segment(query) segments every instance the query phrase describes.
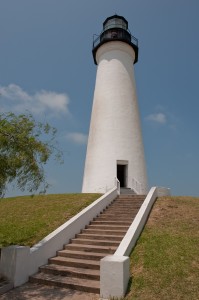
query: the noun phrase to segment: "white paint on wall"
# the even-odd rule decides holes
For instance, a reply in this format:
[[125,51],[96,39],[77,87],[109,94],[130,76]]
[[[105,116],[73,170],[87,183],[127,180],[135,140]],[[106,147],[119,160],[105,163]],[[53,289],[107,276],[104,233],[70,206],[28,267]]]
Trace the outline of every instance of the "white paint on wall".
[[133,48],[129,45],[123,42],[117,41],[111,41],[100,46],[96,54],[96,58],[98,65],[94,95],[87,151],[85,166],[82,192],[105,192],[114,186],[114,179],[117,175],[117,161],[128,161],[127,187],[132,187],[132,178],[141,183],[143,188],[142,193],[147,193],[147,181],[144,152],[137,100],[133,66],[135,55]]

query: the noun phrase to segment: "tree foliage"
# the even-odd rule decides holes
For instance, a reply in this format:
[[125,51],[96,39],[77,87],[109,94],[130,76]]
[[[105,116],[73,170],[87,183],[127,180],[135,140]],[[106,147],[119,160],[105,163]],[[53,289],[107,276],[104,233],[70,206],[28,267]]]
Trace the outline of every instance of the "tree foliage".
[[52,127],[47,123],[43,124],[35,121],[31,114],[25,115],[23,114],[18,116],[12,113],[0,114],[0,197],[3,197],[5,193],[7,185],[12,182],[16,182],[17,187],[22,191],[27,190],[32,193],[42,187],[44,193],[49,185],[48,185],[45,178],[44,166],[54,152],[57,159],[61,161],[61,152],[57,149],[55,139],[56,129]]

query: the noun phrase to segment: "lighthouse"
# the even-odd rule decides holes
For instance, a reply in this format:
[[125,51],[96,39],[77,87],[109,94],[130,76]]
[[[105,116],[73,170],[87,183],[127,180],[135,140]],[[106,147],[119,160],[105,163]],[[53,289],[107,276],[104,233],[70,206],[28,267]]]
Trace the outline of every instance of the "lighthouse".
[[116,181],[120,181],[120,187],[126,189],[132,190],[138,194],[146,194],[148,189],[144,151],[137,98],[134,74],[134,65],[138,60],[138,40],[132,36],[128,28],[128,22],[123,16],[113,15],[105,20],[103,24],[103,30],[99,36],[93,41],[93,50],[92,50],[94,62],[97,66],[96,80],[95,85],[91,118],[84,173],[82,192],[87,193],[104,193],[113,188]]

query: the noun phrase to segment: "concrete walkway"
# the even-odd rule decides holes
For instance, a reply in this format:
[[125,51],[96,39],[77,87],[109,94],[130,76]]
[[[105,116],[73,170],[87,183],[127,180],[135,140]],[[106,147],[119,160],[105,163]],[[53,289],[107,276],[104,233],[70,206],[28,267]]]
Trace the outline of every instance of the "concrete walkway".
[[13,289],[6,293],[2,295],[0,295],[0,300],[54,300],[99,300],[99,295],[81,292],[63,288],[55,288],[55,287],[36,284],[31,283],[27,283],[17,288]]

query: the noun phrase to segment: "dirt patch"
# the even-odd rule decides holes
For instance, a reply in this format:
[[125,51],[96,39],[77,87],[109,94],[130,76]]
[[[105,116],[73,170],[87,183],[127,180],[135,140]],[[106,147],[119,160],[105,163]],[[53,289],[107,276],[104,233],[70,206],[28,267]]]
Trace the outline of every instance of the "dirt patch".
[[[162,197],[158,198],[155,204],[151,213],[148,221],[147,224],[148,227],[159,226],[167,226],[170,224],[173,226],[180,222],[181,226],[182,225],[182,221],[183,219],[185,224],[189,219],[190,226],[194,228],[198,224],[199,220],[199,205],[198,207],[199,200],[198,198],[188,197],[183,196],[185,197]],[[191,201],[191,205],[190,207],[190,203]]]

